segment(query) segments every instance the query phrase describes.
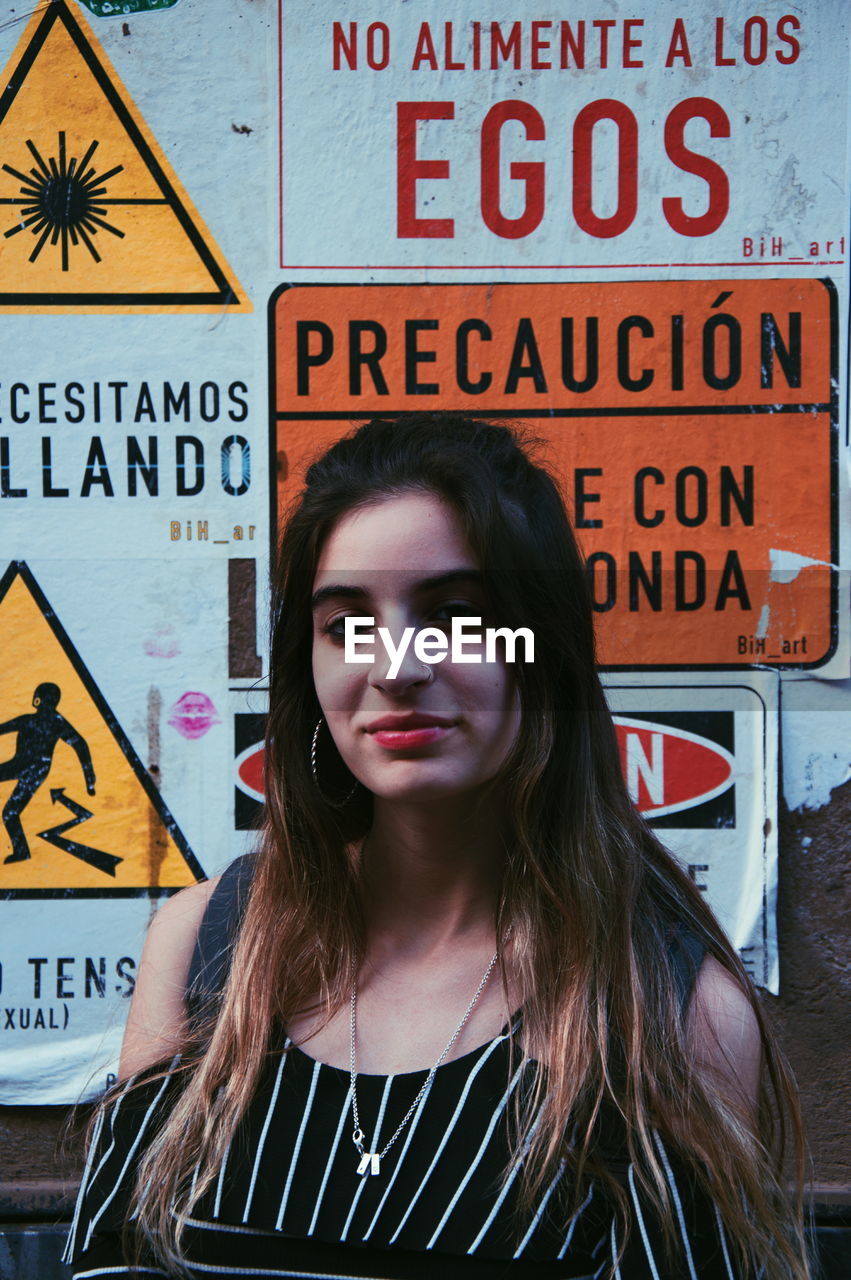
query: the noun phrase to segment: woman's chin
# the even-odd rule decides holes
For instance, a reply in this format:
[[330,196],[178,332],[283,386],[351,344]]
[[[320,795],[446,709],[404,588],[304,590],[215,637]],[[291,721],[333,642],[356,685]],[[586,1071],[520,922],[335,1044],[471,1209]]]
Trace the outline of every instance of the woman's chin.
[[442,768],[424,768],[421,761],[397,761],[392,771],[381,771],[382,775],[363,780],[379,802],[416,804],[472,795],[483,786],[487,779],[469,776],[466,772]]

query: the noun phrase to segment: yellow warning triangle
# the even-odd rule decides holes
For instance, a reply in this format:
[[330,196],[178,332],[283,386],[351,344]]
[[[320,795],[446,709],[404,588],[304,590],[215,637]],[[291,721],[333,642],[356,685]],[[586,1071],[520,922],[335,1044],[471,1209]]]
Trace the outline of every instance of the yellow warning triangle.
[[85,20],[73,14],[65,0],[53,0],[35,11],[4,73],[0,98],[0,311],[8,312],[241,311],[253,309]]
[[0,772],[0,897],[145,896],[166,893],[204,878],[204,874],[145,769],[26,565],[21,562],[11,564],[0,582]]

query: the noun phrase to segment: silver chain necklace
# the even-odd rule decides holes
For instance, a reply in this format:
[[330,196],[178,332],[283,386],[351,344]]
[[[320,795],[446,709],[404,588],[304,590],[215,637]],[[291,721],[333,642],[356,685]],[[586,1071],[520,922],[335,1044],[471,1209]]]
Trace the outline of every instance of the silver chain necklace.
[[353,957],[351,984],[350,1054],[350,1086],[354,1127],[352,1140],[360,1158],[356,1173],[362,1176],[379,1174],[381,1163],[411,1118],[431,1084],[438,1068],[449,1052],[466,1024],[484,989],[498,960],[498,951],[492,957],[474,995],[461,1020],[427,1077],[402,1120],[381,1151],[369,1152],[364,1147],[365,1135],[361,1127],[358,1110],[356,1087],[356,1016],[357,994],[357,962]]

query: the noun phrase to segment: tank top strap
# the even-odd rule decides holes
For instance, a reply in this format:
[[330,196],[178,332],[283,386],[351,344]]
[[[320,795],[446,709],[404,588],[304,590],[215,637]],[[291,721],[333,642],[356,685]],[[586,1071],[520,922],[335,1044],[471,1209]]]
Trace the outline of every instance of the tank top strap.
[[681,1009],[684,1014],[693,991],[698,971],[706,953],[706,947],[695,931],[685,921],[675,921],[668,927],[666,935],[667,946],[673,967]]
[[227,979],[233,946],[243,917],[256,865],[256,854],[246,854],[236,859],[226,868],[208,902],[200,924],[187,978],[186,999],[190,1021],[196,1021],[211,1012]]

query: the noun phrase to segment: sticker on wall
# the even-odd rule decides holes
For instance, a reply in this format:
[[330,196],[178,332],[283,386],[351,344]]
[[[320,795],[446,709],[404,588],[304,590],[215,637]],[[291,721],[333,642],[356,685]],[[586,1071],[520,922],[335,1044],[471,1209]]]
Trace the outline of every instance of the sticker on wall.
[[129,14],[167,9],[175,6],[180,0],[81,0],[85,7],[97,16],[102,17],[125,17]]
[[14,561],[0,580],[0,633],[3,656],[0,686],[0,898],[158,896],[205,878],[203,871],[97,686],[27,566]]
[[0,309],[11,312],[220,311],[252,311],[237,281],[92,33],[63,0],[38,9],[23,35],[4,74],[0,112]]

